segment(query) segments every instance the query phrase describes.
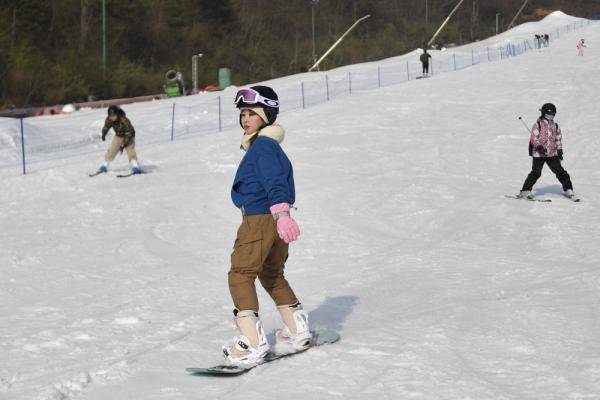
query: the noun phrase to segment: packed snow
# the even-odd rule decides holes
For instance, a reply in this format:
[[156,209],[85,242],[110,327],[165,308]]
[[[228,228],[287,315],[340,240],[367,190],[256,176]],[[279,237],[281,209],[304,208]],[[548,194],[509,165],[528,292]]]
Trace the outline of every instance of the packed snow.
[[[263,399],[267,398],[450,399],[600,399],[600,249],[600,171],[598,164],[600,116],[597,107],[600,25],[592,24],[560,36],[547,48],[516,57],[339,98],[306,109],[290,108],[277,119],[288,132],[282,146],[294,164],[298,210],[293,213],[303,234],[292,246],[285,274],[308,311],[312,327],[340,331],[342,341],[259,367],[242,376],[228,379],[189,376],[184,368],[210,366],[222,361],[220,346],[235,335],[227,279],[230,252],[241,217],[228,197],[234,173],[243,154],[239,149],[241,133],[230,99],[223,103],[231,119],[223,132],[182,137],[172,142],[148,143],[139,149],[141,166],[151,173],[118,180],[115,175],[128,169],[125,157],[120,155],[111,173],[88,179],[87,174],[97,168],[107,144],[98,140],[104,111],[85,111],[58,117],[65,135],[73,132],[96,143],[91,151],[64,159],[47,159],[25,177],[10,168],[1,169],[0,218],[0,399],[64,400],[69,399]],[[576,204],[562,196],[560,184],[546,167],[534,190],[552,203],[538,203],[504,198],[518,192],[532,164],[527,152],[528,133],[517,117],[532,125],[545,101],[556,104],[564,141],[564,164],[582,201]],[[562,27],[576,19],[556,12],[542,21],[525,25],[487,40],[491,43]],[[149,102],[126,107],[134,126],[165,123]],[[268,333],[280,327],[278,312],[263,290],[259,289],[263,322]],[[272,80],[275,90],[286,90],[311,74]],[[584,36],[588,47],[580,58],[574,46]],[[30,123],[41,128],[52,116]]]

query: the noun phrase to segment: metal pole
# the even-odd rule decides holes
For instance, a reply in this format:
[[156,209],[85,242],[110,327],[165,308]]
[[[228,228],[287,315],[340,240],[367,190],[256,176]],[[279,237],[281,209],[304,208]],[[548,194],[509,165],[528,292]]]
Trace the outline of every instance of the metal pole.
[[172,112],[172,120],[171,137],[171,141],[175,140],[174,139],[174,126],[175,108],[175,103],[173,103]]
[[425,21],[427,27],[429,23],[429,13],[428,0],[425,0]]
[[515,16],[514,17],[510,24],[508,25],[507,30],[511,28],[516,20],[523,10],[529,0],[525,0]]
[[351,77],[351,73],[349,70],[348,74],[349,86],[349,93],[351,96],[352,92]]
[[328,75],[325,75],[326,85],[326,97],[328,102],[330,100],[329,87],[328,81],[329,83]]
[[407,81],[411,80],[410,79],[409,68],[409,64],[407,60],[406,64],[407,74]]
[[304,82],[301,82],[301,94],[302,106],[303,110],[305,108],[305,104],[304,89]]
[[192,82],[193,92],[195,92],[196,91],[198,87],[197,70],[198,63],[198,59],[197,55],[193,55],[192,58]]
[[103,79],[106,79],[106,71],[107,65],[106,58],[107,60],[106,38],[106,0],[102,0],[102,61]]
[[380,66],[377,67],[378,81],[378,87],[381,88],[381,79]]
[[499,31],[499,15],[501,14],[497,13],[496,14],[496,35],[498,35]]
[[456,56],[457,55],[453,54],[454,68],[455,72],[457,68],[456,67]]
[[23,118],[20,118],[20,124],[22,152],[22,165],[23,175],[27,174],[26,173],[26,168],[25,149],[24,130]]
[[221,101],[221,96],[218,96],[218,122],[219,132],[223,131],[222,130],[222,120]]
[[462,3],[465,0],[460,0],[459,2],[444,21],[427,44],[427,48],[429,48],[429,47],[433,41],[441,31],[450,19],[451,17]]
[[329,54],[345,37],[354,27],[362,21],[370,17],[370,15],[367,15],[359,19],[340,37],[326,52],[308,71],[310,72],[311,71],[318,67],[318,66]]
[[312,33],[312,60],[313,64],[315,64],[317,60],[316,49],[316,45],[315,24],[315,7],[318,2],[318,0],[311,0],[311,11]]

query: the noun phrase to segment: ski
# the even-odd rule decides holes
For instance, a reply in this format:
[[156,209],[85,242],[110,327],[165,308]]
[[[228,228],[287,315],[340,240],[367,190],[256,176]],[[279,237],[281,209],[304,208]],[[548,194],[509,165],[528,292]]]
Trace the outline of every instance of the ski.
[[89,177],[94,177],[101,174],[105,173],[107,172],[101,171],[96,171],[96,172],[88,174]]
[[310,346],[304,350],[288,353],[279,353],[271,351],[266,355],[262,362],[256,364],[242,365],[221,364],[206,368],[186,368],[186,371],[192,375],[197,376],[238,376],[247,372],[261,365],[280,359],[309,351],[311,348],[327,344],[335,343],[340,340],[340,336],[337,332],[328,330],[320,330],[316,331],[311,331],[312,335]]
[[149,171],[146,171],[142,170],[141,172],[137,173],[129,172],[131,173],[123,174],[119,174],[115,176],[118,178],[122,178],[129,177],[134,175],[138,175],[145,174],[149,173]]
[[525,197],[521,197],[513,195],[505,195],[505,197],[519,200],[523,200],[537,202],[552,202],[552,200],[550,199],[542,199]]

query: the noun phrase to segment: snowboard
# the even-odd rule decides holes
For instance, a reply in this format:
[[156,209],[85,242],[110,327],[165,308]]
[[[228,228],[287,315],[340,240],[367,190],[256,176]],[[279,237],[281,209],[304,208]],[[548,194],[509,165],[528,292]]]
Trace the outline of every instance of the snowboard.
[[307,349],[300,351],[288,353],[282,353],[268,352],[262,362],[257,364],[241,365],[220,364],[212,367],[204,368],[186,368],[186,371],[192,375],[201,376],[238,376],[245,373],[258,366],[264,364],[283,358],[306,352],[312,348],[327,344],[335,343],[341,339],[340,335],[337,332],[329,330],[319,330],[315,331],[311,331],[312,336],[310,345]]

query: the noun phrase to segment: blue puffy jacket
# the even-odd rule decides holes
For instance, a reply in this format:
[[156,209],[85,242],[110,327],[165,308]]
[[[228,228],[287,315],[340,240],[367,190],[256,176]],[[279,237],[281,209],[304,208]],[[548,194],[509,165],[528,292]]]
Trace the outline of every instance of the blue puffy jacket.
[[259,135],[250,147],[238,167],[231,192],[232,200],[236,207],[242,208],[244,215],[270,214],[270,206],[284,202],[291,204],[295,203],[295,189],[293,175],[293,167],[276,139]]

